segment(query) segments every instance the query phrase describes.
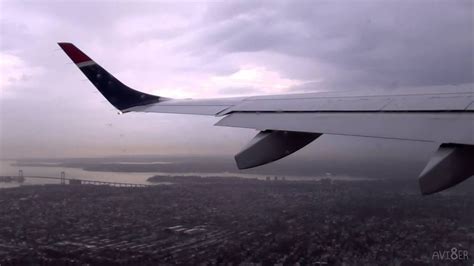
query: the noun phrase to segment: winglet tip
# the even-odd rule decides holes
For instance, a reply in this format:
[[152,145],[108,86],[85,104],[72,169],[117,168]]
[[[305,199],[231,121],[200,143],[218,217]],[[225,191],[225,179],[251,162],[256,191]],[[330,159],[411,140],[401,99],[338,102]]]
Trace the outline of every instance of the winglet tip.
[[59,42],[57,43],[61,48],[70,58],[73,62],[77,64],[83,62],[92,60],[87,55],[77,48],[74,44],[67,42]]
[[68,42],[57,42],[58,46],[60,46],[63,50],[69,46],[70,47],[75,47],[72,43]]

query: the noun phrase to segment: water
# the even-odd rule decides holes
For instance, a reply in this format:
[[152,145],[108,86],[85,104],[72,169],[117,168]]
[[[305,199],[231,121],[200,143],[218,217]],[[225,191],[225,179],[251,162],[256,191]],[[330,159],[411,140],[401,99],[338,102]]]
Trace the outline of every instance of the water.
[[[16,161],[0,161],[0,176],[17,176],[20,169],[23,171],[24,176],[37,176],[60,177],[63,170],[66,174],[66,178],[73,178],[100,181],[125,183],[144,184],[154,184],[147,181],[148,178],[155,175],[197,176],[208,177],[213,177],[217,176],[224,177],[235,177],[265,179],[267,175],[261,174],[247,174],[228,172],[211,173],[207,172],[186,172],[188,173],[175,172],[171,173],[167,172],[114,172],[88,171],[78,168],[61,167],[52,165],[50,166],[12,166]],[[27,178],[23,184],[24,185],[59,184],[60,180]],[[318,180],[322,178],[328,178],[328,176],[318,177],[285,176],[286,180]],[[15,187],[21,185],[16,182],[6,183],[0,182],[0,188]],[[332,176],[329,178],[336,180],[355,180],[350,176]],[[119,161],[115,163],[130,163]],[[167,164],[170,162],[160,162],[159,163]],[[359,178],[356,180],[365,180]],[[138,163],[141,164],[148,164],[146,163]]]
[[[102,181],[127,183],[144,184],[151,184],[145,180],[156,173],[132,173],[110,172],[99,172],[87,171],[77,168],[70,168],[54,166],[43,167],[31,166],[11,166],[16,161],[0,161],[0,176],[18,176],[18,170],[23,170],[24,176],[37,176],[60,177],[62,171],[66,172],[66,178],[74,178],[91,180]],[[57,180],[42,179],[26,178],[24,185],[51,184],[57,184],[61,181]],[[20,186],[17,182],[7,183],[0,182],[0,188]]]
[[[222,173],[192,173],[184,173],[176,172],[172,173],[162,172],[142,172],[138,173],[132,172],[114,172],[88,171],[78,168],[59,167],[52,164],[49,166],[12,166],[16,161],[0,161],[0,176],[18,176],[18,171],[22,169],[24,176],[37,176],[60,177],[63,170],[66,174],[66,178],[72,178],[102,181],[126,183],[145,184],[153,184],[147,181],[150,176],[158,175],[199,176],[207,177],[212,176],[234,177],[255,178],[265,178],[261,175],[243,174],[226,172]],[[24,185],[54,184],[58,184],[61,180],[26,178]],[[19,186],[20,184],[15,182],[7,183],[0,182],[0,188],[3,188]],[[170,162],[159,162],[164,164]],[[116,162],[119,163],[126,163],[124,162]],[[138,163],[141,164],[148,164],[146,163]]]

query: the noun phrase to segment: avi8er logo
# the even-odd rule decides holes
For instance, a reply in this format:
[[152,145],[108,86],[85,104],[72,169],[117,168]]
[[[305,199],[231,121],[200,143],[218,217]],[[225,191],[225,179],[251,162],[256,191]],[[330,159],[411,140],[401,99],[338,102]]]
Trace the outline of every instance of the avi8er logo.
[[467,250],[461,249],[455,247],[450,250],[446,250],[442,251],[443,250],[437,250],[433,252],[432,259],[435,260],[449,260],[453,261],[462,260],[467,260],[469,259],[469,255]]

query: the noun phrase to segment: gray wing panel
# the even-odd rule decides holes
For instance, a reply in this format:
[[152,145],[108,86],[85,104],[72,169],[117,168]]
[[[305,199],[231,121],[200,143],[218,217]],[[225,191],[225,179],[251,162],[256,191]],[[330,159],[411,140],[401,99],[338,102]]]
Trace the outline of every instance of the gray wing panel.
[[165,113],[183,114],[206,115],[214,116],[228,107],[224,106],[180,106],[158,105],[154,106],[147,107],[140,110],[134,110],[132,111],[142,112]]
[[152,104],[154,105],[139,106],[127,109],[126,112],[138,112],[163,113],[184,114],[205,115],[214,116],[229,107],[228,106],[210,105],[170,105]]
[[199,99],[177,100],[172,99],[153,104],[133,107],[123,111],[128,112],[141,112],[164,113],[186,114],[205,115],[209,115],[213,116],[217,115],[224,110],[243,100],[243,98],[223,98],[219,99]]
[[292,98],[282,99],[247,99],[227,110],[226,113],[237,112],[278,112],[284,111],[288,112],[295,111],[358,111],[464,111],[474,101],[474,93],[464,93],[466,94],[448,95],[435,95],[387,96],[365,97],[334,97],[304,98],[296,99]]
[[287,95],[274,95],[254,97],[242,97],[207,99],[185,99],[181,100],[171,99],[163,100],[153,104],[137,106],[123,110],[124,111],[188,114],[221,116],[237,112],[373,112],[388,111],[392,112],[443,111],[472,111],[474,98],[474,90],[468,86],[456,90],[452,88],[443,93],[439,91],[427,90],[423,92],[417,91],[395,91],[380,93],[345,92],[297,94]]
[[474,102],[473,102],[465,109],[468,111],[474,111]]
[[445,110],[452,110],[461,111],[466,109],[470,105],[474,98],[472,95],[466,94],[467,95],[453,96],[418,96],[404,97],[394,98],[388,105],[383,108],[384,111],[406,111],[415,110],[422,111]]
[[385,112],[369,113],[350,112],[326,113],[298,113],[233,113],[220,120],[216,125],[234,127],[251,128],[261,130],[280,130],[358,136],[385,138],[395,139],[464,144],[474,145],[474,113],[468,112],[450,113],[452,112],[440,113]]
[[384,98],[380,99],[380,98],[371,99],[365,98],[311,98],[307,99],[283,99],[261,100],[247,100],[227,110],[227,113],[233,112],[250,111],[257,112],[264,111],[268,112],[275,111],[275,112],[282,111],[349,111],[355,110],[362,111],[377,111],[381,109],[390,102],[390,99]]
[[470,94],[471,96],[474,92],[474,83],[468,83],[470,84],[456,85],[445,85],[439,86],[417,87],[410,88],[388,89],[379,89],[357,90],[350,89],[341,91],[335,90],[328,91],[307,93],[271,95],[249,97],[249,99],[258,99],[262,100],[279,99],[297,99],[320,98],[354,97],[395,97],[404,96],[408,97],[417,96],[424,96],[428,95],[433,96],[453,96]]

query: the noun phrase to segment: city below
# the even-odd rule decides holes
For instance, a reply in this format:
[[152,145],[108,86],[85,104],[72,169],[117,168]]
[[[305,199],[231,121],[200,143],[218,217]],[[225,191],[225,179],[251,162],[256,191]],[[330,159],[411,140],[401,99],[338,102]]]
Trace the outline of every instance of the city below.
[[0,195],[0,265],[82,265],[86,264],[133,265],[180,264],[185,265],[207,264],[310,265],[442,265],[453,262],[453,257],[443,255],[454,250],[461,265],[472,265],[474,249],[474,196],[469,189],[429,196],[421,196],[418,191],[400,181],[374,180],[349,181],[324,179],[317,181],[292,181],[268,179],[218,178],[155,176],[150,181],[172,184],[140,187],[118,187],[85,184],[24,186],[2,189]]

